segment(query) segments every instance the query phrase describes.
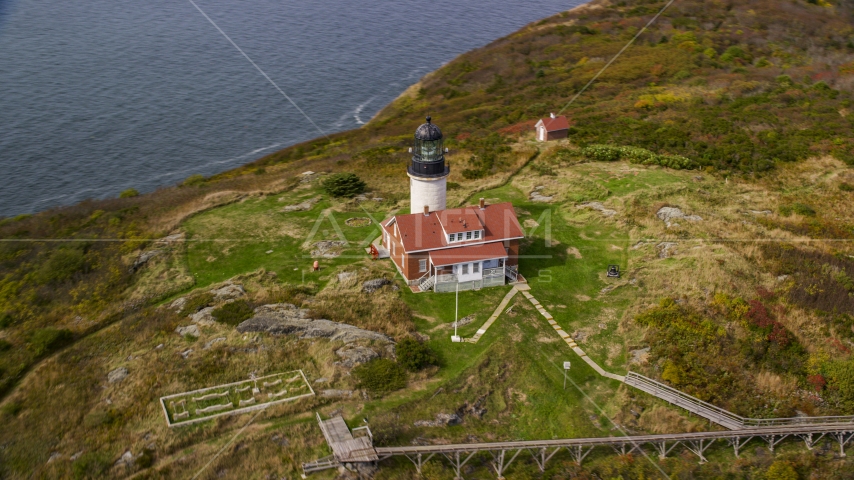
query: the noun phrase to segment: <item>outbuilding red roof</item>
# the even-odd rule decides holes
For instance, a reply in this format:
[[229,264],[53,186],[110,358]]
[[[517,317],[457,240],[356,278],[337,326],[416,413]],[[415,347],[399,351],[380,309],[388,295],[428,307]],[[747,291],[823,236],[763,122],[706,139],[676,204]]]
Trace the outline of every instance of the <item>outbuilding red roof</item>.
[[508,257],[503,244],[499,242],[453,248],[443,249],[429,252],[431,263],[435,266],[444,266],[475,261],[482,261]]
[[561,115],[554,118],[549,117],[541,119],[540,122],[542,122],[547,132],[551,132],[569,129],[569,125],[568,120],[565,116]]
[[[381,227],[391,235],[395,235],[395,223],[404,247],[407,253],[436,249],[494,242],[524,237],[524,233],[518,221],[512,203],[506,202],[497,204],[488,204],[482,209],[475,206],[431,212],[427,215],[420,213],[397,215],[383,222]],[[477,220],[482,225],[483,235],[482,239],[475,239],[449,244],[447,234],[468,230],[474,230],[478,228],[456,229],[461,216],[468,225]],[[446,232],[442,220],[444,219],[452,230]]]

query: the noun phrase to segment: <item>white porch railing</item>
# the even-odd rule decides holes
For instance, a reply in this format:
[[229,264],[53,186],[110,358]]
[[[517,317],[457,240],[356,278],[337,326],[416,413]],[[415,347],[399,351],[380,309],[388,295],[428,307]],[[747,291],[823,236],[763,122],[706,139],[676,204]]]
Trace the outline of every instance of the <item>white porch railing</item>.
[[499,276],[504,276],[504,268],[502,267],[498,267],[496,268],[487,268],[483,269],[483,273],[482,274],[484,278],[491,277]]

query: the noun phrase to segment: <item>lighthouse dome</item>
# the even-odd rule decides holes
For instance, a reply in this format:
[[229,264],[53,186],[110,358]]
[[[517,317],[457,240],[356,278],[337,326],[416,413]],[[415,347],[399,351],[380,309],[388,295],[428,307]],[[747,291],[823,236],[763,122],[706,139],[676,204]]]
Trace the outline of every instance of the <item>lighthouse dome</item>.
[[431,117],[426,117],[426,122],[418,127],[415,132],[415,139],[422,141],[434,141],[442,139],[443,137],[441,130],[436,125],[431,123]]

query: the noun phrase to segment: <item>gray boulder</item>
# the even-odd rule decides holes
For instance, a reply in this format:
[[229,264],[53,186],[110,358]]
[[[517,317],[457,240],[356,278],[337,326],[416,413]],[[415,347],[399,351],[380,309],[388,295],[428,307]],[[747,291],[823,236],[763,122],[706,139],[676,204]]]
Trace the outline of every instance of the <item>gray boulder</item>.
[[347,368],[352,368],[358,365],[362,364],[379,357],[378,353],[368,347],[358,346],[347,346],[336,351],[336,355],[342,359],[339,364]]
[[109,372],[107,378],[109,383],[117,383],[122,381],[128,376],[129,372],[126,367],[119,367]]
[[203,326],[209,326],[214,324],[215,322],[211,314],[215,307],[206,307],[193,314],[188,315],[192,322]]
[[303,338],[327,338],[331,340],[340,340],[346,343],[350,343],[359,340],[375,340],[384,342],[393,343],[391,338],[383,334],[358,328],[352,325],[330,321],[325,319],[314,319],[308,318],[307,309],[301,309],[291,304],[284,303],[278,304],[263,305],[255,309],[254,316],[238,325],[236,330],[242,333],[257,332],[264,332],[275,335],[293,335]]
[[656,214],[659,219],[665,222],[668,227],[674,225],[676,220],[703,221],[702,217],[695,215],[685,215],[681,209],[677,207],[661,207]]
[[175,331],[181,336],[186,336],[188,335],[192,337],[196,337],[196,338],[200,336],[200,332],[198,326],[194,325],[187,326],[181,326],[177,327]]
[[211,290],[211,293],[214,294],[216,301],[222,301],[226,300],[239,298],[245,295],[245,291],[241,285],[231,284],[227,284],[220,288]]
[[161,254],[163,251],[155,249],[141,253],[134,262],[129,270],[129,273],[133,273],[135,272],[153,258]]

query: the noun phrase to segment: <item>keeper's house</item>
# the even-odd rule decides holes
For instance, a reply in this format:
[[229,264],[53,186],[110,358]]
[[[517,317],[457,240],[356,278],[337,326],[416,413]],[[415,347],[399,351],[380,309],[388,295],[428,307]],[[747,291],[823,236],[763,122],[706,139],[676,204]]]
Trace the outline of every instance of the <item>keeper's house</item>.
[[445,185],[449,170],[445,162],[441,131],[428,118],[426,123],[416,129],[414,154],[408,169],[411,191],[411,214],[392,216],[382,222],[382,242],[399,271],[415,291],[433,290],[439,292],[476,289],[524,280],[518,273],[519,242],[524,235],[511,202],[487,205],[481,197],[479,205],[447,210]]

